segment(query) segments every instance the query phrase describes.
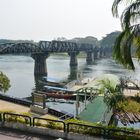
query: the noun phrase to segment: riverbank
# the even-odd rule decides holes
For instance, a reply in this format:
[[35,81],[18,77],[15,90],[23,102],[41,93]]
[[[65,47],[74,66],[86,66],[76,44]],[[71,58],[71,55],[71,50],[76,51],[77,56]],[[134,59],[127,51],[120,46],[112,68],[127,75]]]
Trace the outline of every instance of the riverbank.
[[55,119],[55,120],[59,118],[55,117],[54,116],[49,114],[43,115],[36,114],[30,111],[30,107],[28,107],[14,103],[13,103],[6,101],[0,99],[0,112],[11,112],[19,114],[30,114],[32,116],[36,116],[45,118],[50,119]]

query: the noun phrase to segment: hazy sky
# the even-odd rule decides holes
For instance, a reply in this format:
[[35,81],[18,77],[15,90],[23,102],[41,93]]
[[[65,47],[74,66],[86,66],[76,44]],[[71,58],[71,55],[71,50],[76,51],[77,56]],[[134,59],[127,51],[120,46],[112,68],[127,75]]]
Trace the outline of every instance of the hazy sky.
[[120,20],[112,17],[111,8],[113,0],[0,0],[0,38],[17,39],[21,39],[44,40],[51,40],[58,37],[65,37],[69,39],[71,38],[78,37],[92,36],[96,37],[100,39],[107,34],[113,31],[121,30]]

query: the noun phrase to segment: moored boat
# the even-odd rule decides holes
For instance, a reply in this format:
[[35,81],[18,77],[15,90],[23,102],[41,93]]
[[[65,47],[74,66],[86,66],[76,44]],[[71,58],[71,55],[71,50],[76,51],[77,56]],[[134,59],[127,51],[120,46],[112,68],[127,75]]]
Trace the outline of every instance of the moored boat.
[[44,77],[40,80],[39,81],[39,82],[49,86],[60,87],[64,87],[65,85],[66,84],[55,79],[48,77]]
[[37,91],[37,93],[41,94],[45,94],[46,96],[46,98],[51,98],[64,99],[76,99],[76,95],[74,93],[72,94],[60,92],[49,92],[41,91]]

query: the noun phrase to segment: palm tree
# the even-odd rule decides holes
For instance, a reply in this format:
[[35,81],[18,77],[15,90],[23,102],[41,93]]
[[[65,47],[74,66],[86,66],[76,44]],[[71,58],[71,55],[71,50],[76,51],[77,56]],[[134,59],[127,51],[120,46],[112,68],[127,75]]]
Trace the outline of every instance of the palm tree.
[[[140,59],[140,0],[127,0],[126,3],[126,7],[123,11],[120,18],[121,22],[122,30],[123,30],[116,40],[114,48],[114,50],[113,54],[115,59],[122,64],[128,68],[132,69],[134,70],[135,68],[132,60],[131,51],[131,46],[135,46],[136,48],[136,52],[135,54],[139,61]],[[114,0],[112,7],[112,12],[114,17],[119,17],[118,11],[118,7],[120,3],[124,1],[125,0]]]
[[124,97],[122,91],[121,92],[121,87],[118,85],[113,84],[113,81],[108,78],[104,78],[104,79],[98,81],[99,86],[100,84],[100,89],[99,89],[102,95],[103,93],[104,95],[104,101],[108,107],[109,109],[113,109],[113,113],[115,113],[118,107],[118,103],[124,101]]

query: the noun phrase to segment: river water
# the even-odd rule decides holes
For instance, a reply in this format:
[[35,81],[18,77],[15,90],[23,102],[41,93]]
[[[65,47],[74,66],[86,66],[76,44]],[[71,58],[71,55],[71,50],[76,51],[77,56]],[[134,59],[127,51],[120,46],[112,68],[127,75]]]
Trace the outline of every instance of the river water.
[[[78,65],[77,69],[70,69],[69,62],[69,57],[61,55],[53,55],[48,58],[46,62],[47,64],[47,69],[49,78],[50,77],[56,78],[58,81],[62,81],[67,79],[71,79],[71,80],[76,78],[76,72],[78,72],[82,73],[83,77],[96,77],[106,73],[109,73],[114,74],[120,76],[126,76],[130,77],[130,76],[135,79],[140,79],[140,67],[137,61],[135,61],[135,64],[136,68],[135,72],[125,69],[121,66],[115,63],[115,61],[111,59],[102,59],[96,60],[94,64],[92,65],[87,65],[86,63],[86,59],[84,58],[78,58]],[[35,87],[34,66],[34,60],[29,56],[8,55],[1,55],[0,58],[0,71],[4,72],[9,78],[11,82],[11,88],[5,94],[21,98],[30,96],[32,91]]]
[[[133,71],[128,70],[124,68],[120,65],[116,64],[115,61],[110,58],[99,59],[95,61],[96,62],[92,65],[87,65],[86,62],[86,58],[78,58],[78,67],[74,69],[70,69],[69,63],[70,63],[69,57],[64,55],[56,54],[58,55],[53,55],[49,57],[46,61],[47,65],[48,76],[51,77],[55,78],[59,81],[67,80],[67,79],[71,80],[76,78],[76,72],[78,72],[82,73],[83,77],[90,77],[88,78],[94,77],[92,78],[97,77],[103,74],[114,74],[120,76],[125,76],[130,77],[130,75],[133,79],[137,79],[140,80],[140,67],[137,61],[134,60],[136,68],[135,72]],[[16,97],[23,98],[31,96],[32,89],[34,89],[36,84],[34,74],[34,61],[30,56],[8,55],[1,55],[0,58],[0,70],[8,76],[11,82],[11,87],[5,94]],[[51,102],[47,105],[60,109],[64,108],[64,111],[69,111],[67,112],[73,113],[75,109],[75,106],[71,104],[65,103],[55,103]]]

